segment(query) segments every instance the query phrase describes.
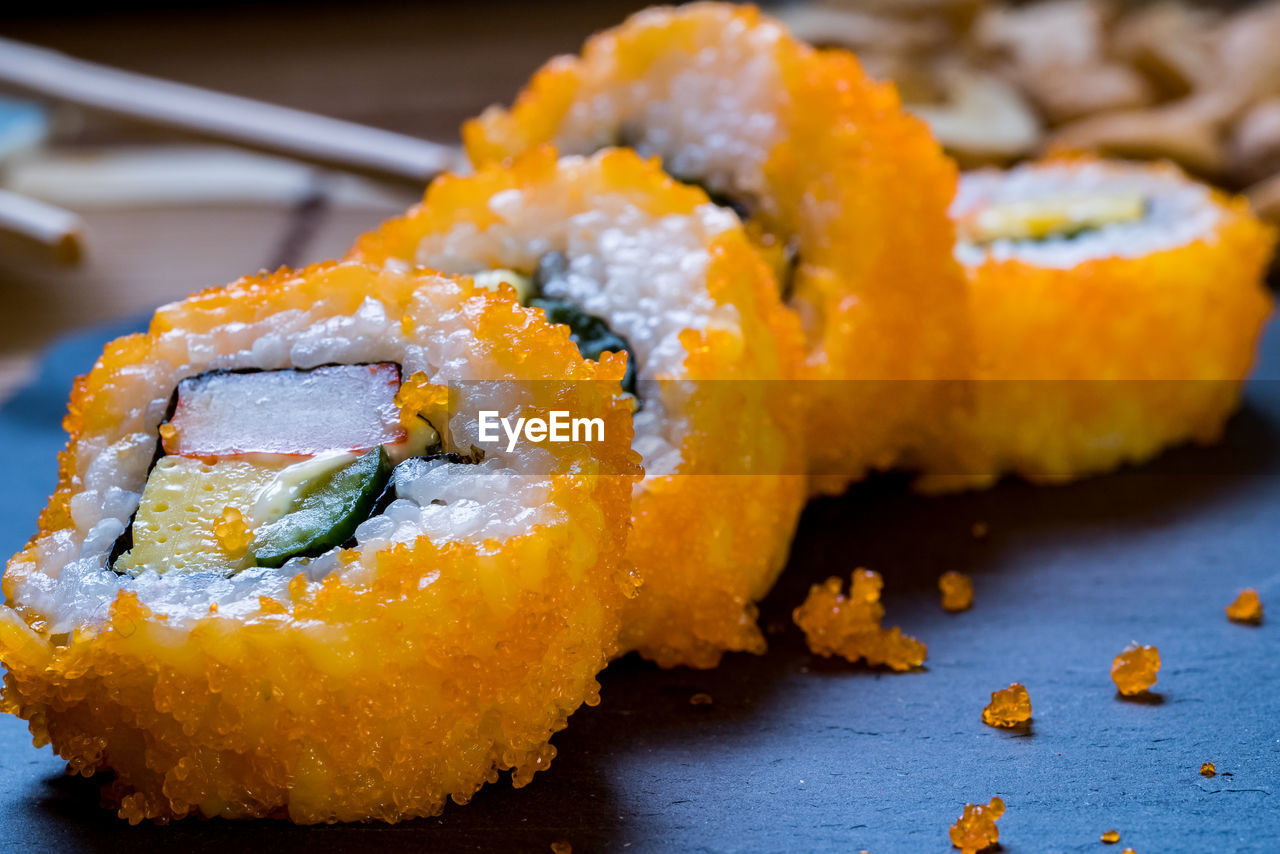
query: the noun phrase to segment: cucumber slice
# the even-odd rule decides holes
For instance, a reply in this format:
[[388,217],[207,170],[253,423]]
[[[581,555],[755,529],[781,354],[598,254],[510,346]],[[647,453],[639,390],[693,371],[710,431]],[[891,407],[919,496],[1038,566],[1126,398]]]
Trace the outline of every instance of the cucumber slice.
[[277,569],[292,557],[316,556],[340,545],[351,537],[359,524],[366,519],[388,480],[392,467],[385,449],[381,446],[364,454],[349,464],[320,478],[304,490],[289,513],[258,531],[252,549],[256,565]]

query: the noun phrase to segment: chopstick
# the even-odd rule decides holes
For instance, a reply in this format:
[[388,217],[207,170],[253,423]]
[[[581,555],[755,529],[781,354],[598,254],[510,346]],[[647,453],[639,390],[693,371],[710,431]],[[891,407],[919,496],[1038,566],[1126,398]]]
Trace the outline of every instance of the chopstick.
[[7,256],[10,249],[29,256],[38,257],[64,265],[74,265],[80,260],[82,248],[82,222],[75,214],[49,204],[0,189],[0,252]]
[[406,181],[421,186],[437,174],[463,167],[466,161],[458,148],[289,108],[147,76],[76,59],[47,49],[0,37],[0,83],[31,94],[123,116],[139,121],[183,130],[205,137],[385,180]]

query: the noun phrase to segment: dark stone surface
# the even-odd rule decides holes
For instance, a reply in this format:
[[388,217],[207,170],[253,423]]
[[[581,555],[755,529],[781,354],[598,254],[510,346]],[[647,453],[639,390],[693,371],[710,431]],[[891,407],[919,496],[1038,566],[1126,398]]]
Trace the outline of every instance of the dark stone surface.
[[[49,749],[32,749],[22,721],[0,718],[0,850],[220,851],[263,848],[276,851],[457,850],[547,851],[554,840],[569,840],[577,850],[946,852],[946,830],[965,804],[1002,796],[1009,807],[999,826],[1005,852],[1139,851],[1275,851],[1280,849],[1280,663],[1274,624],[1253,628],[1228,623],[1222,610],[1241,587],[1255,586],[1280,620],[1280,381],[1259,379],[1220,447],[1174,450],[1152,465],[1066,487],[1039,489],[1011,482],[986,493],[938,499],[917,498],[897,479],[885,477],[808,508],[788,571],[763,607],[763,623],[777,629],[766,657],[732,656],[715,672],[663,671],[629,657],[606,671],[603,705],[579,712],[555,741],[561,756],[522,791],[502,782],[440,818],[402,824],[297,828],[278,822],[185,821],[168,827],[128,827],[97,806],[97,783],[65,777]],[[862,564],[885,574],[888,620],[930,644],[927,672],[896,675],[814,660],[788,617],[810,584]],[[72,374],[88,368],[105,334],[75,337],[50,355],[38,380],[0,412],[0,457],[9,487],[0,493],[0,547],[11,553],[34,531],[34,516],[52,486],[60,420]],[[1112,656],[1134,639],[1159,646],[1164,662],[1154,701],[1120,700],[1107,676]],[[1016,680],[1028,686],[1036,714],[1029,730],[1008,732],[985,727],[978,716],[990,692]],[[936,577],[947,568],[970,572],[978,589],[973,611],[953,616],[939,609]],[[1280,378],[1280,339],[1272,333],[1259,376]],[[1121,830],[1122,844],[1104,849],[1098,836],[1109,827]],[[991,526],[987,541],[974,541],[969,526],[980,519]],[[1203,760],[1230,774],[1207,779],[1197,773]],[[711,706],[689,705],[695,691],[712,695]]]

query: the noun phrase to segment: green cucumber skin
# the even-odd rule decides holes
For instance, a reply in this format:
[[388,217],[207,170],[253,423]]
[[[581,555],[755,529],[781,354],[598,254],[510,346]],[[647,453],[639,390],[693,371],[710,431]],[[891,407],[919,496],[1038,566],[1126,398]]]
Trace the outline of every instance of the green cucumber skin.
[[351,537],[359,524],[367,518],[390,476],[392,466],[384,448],[380,446],[334,472],[307,490],[294,510],[263,529],[257,537],[253,549],[254,560],[259,567],[278,568],[292,557],[316,556],[340,545]]

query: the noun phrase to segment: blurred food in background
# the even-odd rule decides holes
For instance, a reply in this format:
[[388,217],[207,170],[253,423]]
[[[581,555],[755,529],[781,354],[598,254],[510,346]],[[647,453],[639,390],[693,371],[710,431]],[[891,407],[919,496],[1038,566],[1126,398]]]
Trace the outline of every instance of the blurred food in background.
[[781,7],[780,15],[799,36],[819,45],[852,49],[874,76],[895,80],[907,105],[930,123],[937,137],[962,166],[1003,165],[1061,147],[1129,158],[1173,160],[1197,176],[1246,193],[1263,217],[1280,223],[1280,0],[1238,7],[1234,10],[1172,0],[1138,4],[1106,0],[1051,0],[1022,4],[969,0],[816,0]]

